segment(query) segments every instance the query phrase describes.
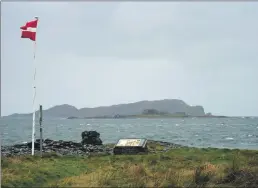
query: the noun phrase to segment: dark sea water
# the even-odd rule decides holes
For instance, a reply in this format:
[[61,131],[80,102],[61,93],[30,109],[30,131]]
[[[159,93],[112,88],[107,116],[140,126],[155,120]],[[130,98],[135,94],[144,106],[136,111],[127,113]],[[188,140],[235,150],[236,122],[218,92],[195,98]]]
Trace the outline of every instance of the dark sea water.
[[[62,140],[81,141],[81,132],[87,130],[95,130],[99,132],[104,143],[114,143],[120,138],[144,138],[163,141],[171,142],[188,146],[203,147],[231,148],[250,149],[258,149],[258,118],[240,118],[195,118],[155,119],[71,119],[73,120],[52,118],[44,119],[43,124],[43,137],[55,140]],[[1,141],[2,145],[8,145],[31,141],[32,118],[2,118],[0,121]],[[36,129],[36,138],[39,138],[39,126],[37,122]]]

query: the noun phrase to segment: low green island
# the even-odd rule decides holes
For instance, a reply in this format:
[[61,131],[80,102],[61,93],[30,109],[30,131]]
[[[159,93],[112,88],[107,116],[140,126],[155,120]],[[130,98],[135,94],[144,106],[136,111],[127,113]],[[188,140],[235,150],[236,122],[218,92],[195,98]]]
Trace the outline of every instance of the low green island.
[[197,188],[212,187],[258,187],[258,151],[251,150],[204,148],[177,148],[164,152],[162,145],[156,144],[149,144],[148,149],[156,152],[147,154],[137,155],[91,155],[82,157],[78,156],[60,156],[53,153],[46,154],[41,158],[38,156],[24,156],[2,157],[1,161],[2,173],[2,187],[77,187],[193,187]]

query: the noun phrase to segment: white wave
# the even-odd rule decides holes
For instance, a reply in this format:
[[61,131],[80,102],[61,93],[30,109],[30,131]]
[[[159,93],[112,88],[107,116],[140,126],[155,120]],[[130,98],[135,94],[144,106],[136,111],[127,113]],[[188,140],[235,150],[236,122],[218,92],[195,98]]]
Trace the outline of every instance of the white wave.
[[229,140],[233,140],[235,139],[231,137],[227,137],[224,139]]

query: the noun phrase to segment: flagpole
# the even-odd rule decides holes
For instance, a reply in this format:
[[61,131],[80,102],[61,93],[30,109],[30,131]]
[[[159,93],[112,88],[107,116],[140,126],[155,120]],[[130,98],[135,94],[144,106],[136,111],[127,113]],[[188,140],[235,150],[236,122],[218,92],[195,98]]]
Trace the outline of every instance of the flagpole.
[[[35,147],[34,148],[35,138],[35,114],[36,110],[35,107],[36,91],[36,60],[35,62],[36,56],[36,39],[34,42],[33,62],[34,66],[34,70],[33,85],[33,91],[34,89],[33,96],[33,110],[32,125],[32,155],[34,155],[34,151]],[[37,19],[38,21],[38,17],[34,17]]]

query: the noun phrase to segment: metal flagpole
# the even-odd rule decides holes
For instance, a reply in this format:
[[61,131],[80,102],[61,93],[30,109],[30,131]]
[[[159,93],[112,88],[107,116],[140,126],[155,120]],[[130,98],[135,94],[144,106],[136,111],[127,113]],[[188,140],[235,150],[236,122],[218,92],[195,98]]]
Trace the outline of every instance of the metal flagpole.
[[[33,85],[34,92],[33,93],[33,118],[32,122],[33,120],[32,125],[32,155],[34,155],[34,150],[35,134],[35,111],[36,111],[35,107],[36,91],[36,63],[35,59],[36,55],[36,41],[35,39],[34,46],[34,54],[33,58],[34,70]],[[34,17],[37,19],[38,21],[38,17]]]
[[43,140],[42,125],[42,117],[43,119],[42,114],[42,105],[40,105],[39,113],[40,115],[39,121],[40,127],[40,155],[42,158],[42,151],[43,147],[42,149],[43,145]]

